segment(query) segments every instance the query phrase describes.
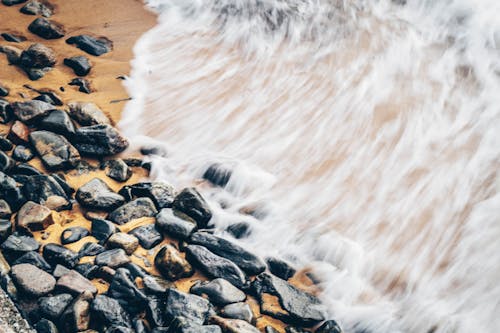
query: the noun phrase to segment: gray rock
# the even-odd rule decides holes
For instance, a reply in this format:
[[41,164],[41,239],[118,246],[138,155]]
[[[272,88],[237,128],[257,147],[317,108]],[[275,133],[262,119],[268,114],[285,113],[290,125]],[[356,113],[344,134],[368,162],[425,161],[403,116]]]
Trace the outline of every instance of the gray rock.
[[57,279],[66,274],[71,270],[67,268],[66,267],[59,264],[57,264],[53,271],[52,275]]
[[36,0],[31,0],[23,6],[20,10],[21,13],[29,15],[40,15],[45,17],[49,17],[52,16],[53,10],[49,4],[40,2]]
[[89,236],[90,234],[89,230],[85,228],[76,226],[77,227],[73,227],[67,228],[62,232],[61,237],[61,244],[65,245],[68,244],[76,242],[80,240],[85,237]]
[[78,332],[87,330],[89,328],[90,318],[90,304],[92,301],[93,295],[90,293],[84,292],[74,299],[69,306],[65,309],[63,313],[59,319],[59,325],[58,325],[62,332]]
[[23,68],[23,69],[29,78],[30,80],[34,81],[38,80],[42,78],[49,72],[52,70],[52,67],[38,68],[25,68],[27,67]]
[[117,268],[126,264],[130,262],[130,258],[127,256],[126,252],[122,249],[114,249],[103,252],[96,256],[95,260],[95,264],[102,266],[108,266],[112,268]]
[[176,317],[168,328],[167,333],[222,333],[221,328],[216,325],[200,325],[192,322],[188,319],[181,317]]
[[60,24],[56,22],[49,20],[45,18],[37,18],[28,26],[28,30],[34,34],[45,39],[56,39],[64,37],[65,33],[64,27]]
[[98,178],[94,178],[87,183],[80,187],[77,191],[75,197],[79,204],[84,207],[92,209],[110,211],[123,204],[125,201],[123,197],[112,190],[105,182]]
[[0,99],[0,122],[1,124],[5,124],[12,120],[12,112],[11,110],[8,102],[2,99]]
[[167,293],[165,308],[165,316],[168,322],[172,321],[177,317],[184,317],[193,323],[201,325],[208,319],[211,309],[210,303],[205,299],[201,297],[181,292],[175,289],[169,289]]
[[83,154],[91,156],[108,156],[117,154],[123,152],[129,145],[128,141],[113,127],[109,125],[94,125],[92,126],[82,127],[77,130],[72,140],[76,148]]
[[32,176],[26,177],[22,187],[23,193],[26,199],[43,205],[52,210],[61,211],[59,210],[71,209],[72,204],[65,190],[55,178],[51,176],[41,175],[34,175]]
[[128,314],[122,307],[117,300],[111,298],[104,295],[98,295],[94,300],[91,306],[91,313],[93,318],[95,318],[97,326],[105,326],[118,325],[131,328],[132,326],[130,318]]
[[255,319],[254,315],[251,308],[249,304],[245,303],[232,303],[234,304],[229,304],[224,307],[221,312],[222,316],[227,318],[244,320],[249,323],[254,323]]
[[106,251],[106,249],[101,245],[97,243],[90,242],[86,242],[81,248],[78,253],[79,257],[91,256],[95,256],[101,253]]
[[246,297],[245,293],[240,290],[226,280],[221,278],[218,278],[211,281],[201,282],[200,281],[196,283],[191,287],[190,292],[197,295],[206,295],[211,303],[218,305],[225,305],[244,301]]
[[[0,172],[0,196],[8,205],[11,209],[17,210],[25,201],[20,189],[15,180],[2,172]],[[4,215],[8,210],[3,205],[3,209]]]
[[59,278],[56,285],[58,289],[64,291],[62,292],[67,292],[74,295],[78,295],[84,292],[87,292],[91,294],[96,294],[97,290],[95,286],[91,283],[91,281],[86,278],[75,270],[71,270]]
[[107,53],[111,51],[113,46],[112,42],[108,39],[104,37],[97,38],[87,35],[77,35],[79,36],[70,37],[65,41],[69,44],[75,44],[77,47],[90,54],[97,56]]
[[20,209],[16,217],[16,225],[21,228],[26,229],[30,231],[38,231],[43,230],[54,223],[51,210],[48,208],[31,201],[27,201]]
[[39,253],[34,251],[31,251],[24,254],[16,260],[14,261],[13,265],[24,264],[30,264],[35,266],[45,271],[50,273],[52,271],[52,267],[46,261]]
[[41,118],[39,122],[37,128],[49,131],[62,135],[66,137],[70,137],[75,131],[74,125],[69,116],[65,111],[59,110],[53,110],[47,115]]
[[80,125],[84,126],[103,125],[111,125],[111,122],[107,115],[95,104],[90,102],[72,102],[68,103],[70,116],[77,121]]
[[119,232],[110,236],[106,244],[110,248],[120,248],[124,250],[129,256],[138,248],[139,244],[139,240],[134,236],[126,233]]
[[[64,60],[64,64],[69,67],[73,69],[74,73],[79,76],[83,76],[87,75],[90,71],[92,67],[90,62],[87,57],[83,56],[74,56],[76,57],[65,58]],[[86,124],[89,125],[91,124]]]
[[109,214],[108,219],[120,225],[126,223],[135,219],[146,217],[154,217],[157,213],[156,209],[153,202],[148,198],[139,198],[128,203],[118,208]]
[[49,293],[55,288],[56,280],[48,273],[31,264],[20,264],[12,266],[11,270],[11,274],[14,281],[19,288],[24,292],[30,296],[37,297],[45,295]]
[[162,234],[156,229],[155,224],[149,224],[147,225],[139,226],[128,232],[136,237],[137,237],[141,246],[146,249],[151,249],[160,243],[163,239]]
[[156,217],[156,225],[160,231],[161,230],[171,236],[182,240],[186,239],[196,230],[197,226],[195,221],[185,214],[181,213],[169,208],[163,208],[160,212]]
[[128,180],[132,175],[132,171],[126,163],[121,159],[117,159],[115,160],[108,160],[103,163],[103,167],[107,176],[115,180],[120,182],[124,182]]
[[12,257],[16,258],[28,252],[33,251],[37,251],[41,245],[33,238],[28,236],[24,236],[16,234],[12,234],[2,243],[0,247],[3,251],[3,254],[7,257]]
[[69,268],[72,268],[78,263],[79,259],[78,253],[75,252],[60,245],[52,243],[48,243],[43,248],[43,257],[53,266],[59,264]]
[[54,109],[54,106],[48,103],[42,101],[34,100],[29,101],[21,102],[16,102],[9,104],[12,110],[15,117],[24,123],[28,123],[32,122],[38,118],[47,115],[50,111]]
[[57,320],[61,316],[63,312],[66,308],[73,300],[73,296],[69,294],[64,293],[58,295],[47,297],[43,297],[38,300],[39,307],[41,312],[43,316],[51,320]]
[[12,158],[20,162],[27,162],[33,159],[34,155],[31,149],[25,146],[21,145],[17,145],[14,149],[12,154]]
[[19,43],[25,41],[26,41],[26,37],[23,36],[19,34],[6,33],[2,33],[0,34],[6,41],[11,42]]
[[342,333],[342,330],[338,324],[335,320],[327,320],[317,329],[315,333]]
[[220,326],[223,332],[236,333],[261,333],[258,329],[247,322],[243,320],[235,319],[228,319],[217,316],[210,317],[210,323],[216,324],[216,325]]
[[144,306],[147,302],[147,296],[136,286],[130,273],[127,269],[123,268],[118,268],[115,273],[112,282],[109,287],[108,291],[108,295],[112,297],[118,301],[125,310],[126,308],[129,313],[135,313],[144,311]]
[[113,233],[117,232],[117,229],[115,225],[111,222],[106,220],[100,219],[93,219],[92,221],[91,228],[91,232],[92,236],[99,240],[101,243],[105,243]]
[[267,265],[271,273],[282,279],[287,280],[292,277],[296,273],[296,269],[292,267],[289,263],[283,260],[273,257],[267,257],[266,260]]
[[51,321],[44,318],[40,320],[34,326],[37,332],[38,333],[59,333],[59,332],[56,325]]
[[25,2],[28,0],[2,0],[2,3],[7,6],[10,6],[20,4]]
[[159,210],[163,208],[171,207],[174,199],[175,194],[175,190],[170,184],[163,182],[142,182],[131,185],[127,185],[122,188],[119,192],[128,201],[142,197],[147,197],[151,199]]
[[45,166],[50,170],[56,170],[74,168],[80,160],[79,152],[63,136],[47,131],[35,131],[30,134],[30,141],[35,150],[41,158]]
[[172,281],[191,276],[194,274],[194,271],[189,263],[182,256],[177,249],[172,246],[167,244],[161,248],[155,257],[154,263],[159,272],[166,278]]
[[93,92],[94,90],[91,85],[91,84],[90,80],[83,78],[78,77],[71,80],[68,84],[68,85],[73,86],[77,86],[80,88],[78,89],[81,93],[82,92],[89,94]]
[[6,219],[0,219],[0,243],[3,242],[11,235],[12,231],[12,224],[10,220]]
[[187,215],[195,220],[199,228],[206,228],[212,216],[212,213],[208,205],[204,199],[198,191],[194,188],[184,188],[175,198],[172,204],[172,207],[181,212]]
[[15,161],[2,151],[0,151],[0,171],[8,173],[13,169],[15,165]]

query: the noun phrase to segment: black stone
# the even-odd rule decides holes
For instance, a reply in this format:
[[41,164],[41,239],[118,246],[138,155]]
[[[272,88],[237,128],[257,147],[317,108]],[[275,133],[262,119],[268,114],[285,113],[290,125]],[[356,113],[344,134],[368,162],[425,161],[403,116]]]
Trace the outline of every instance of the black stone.
[[72,302],[73,298],[74,297],[70,294],[65,293],[52,296],[39,298],[38,302],[41,314],[45,317],[51,320],[58,320],[68,305]]
[[15,165],[15,161],[2,151],[0,151],[0,171],[8,173]]
[[21,13],[29,15],[40,15],[45,17],[49,17],[52,16],[52,10],[51,6],[36,0],[30,0],[28,3],[23,6],[20,10]]
[[112,249],[101,253],[96,256],[95,260],[95,264],[102,266],[108,266],[112,268],[116,268],[124,265],[130,262],[130,258],[127,255],[123,249]]
[[212,213],[208,205],[199,192],[194,188],[186,188],[176,196],[172,204],[173,208],[189,216],[195,220],[200,229],[206,228],[212,216]]
[[107,176],[115,180],[120,182],[124,182],[128,180],[132,175],[132,171],[125,162],[121,159],[117,159],[115,160],[108,160],[103,163],[103,168],[107,171],[105,171]]
[[8,151],[12,150],[13,146],[12,142],[6,138],[2,136],[0,136],[0,150],[4,151]]
[[86,242],[79,251],[78,253],[79,257],[90,256],[95,256],[101,253],[106,251],[105,247],[97,243],[90,242]]
[[162,182],[142,182],[131,185],[127,185],[122,188],[119,192],[128,201],[141,197],[147,197],[151,199],[154,203],[157,209],[163,209],[161,208],[171,207],[172,203],[174,199],[174,188],[170,185],[166,183]]
[[97,271],[98,271],[100,267],[96,265],[94,265],[90,263],[83,263],[81,264],[77,264],[74,269],[80,274],[87,279],[92,279],[96,277]]
[[74,73],[79,76],[83,76],[87,75],[90,71],[91,70],[91,66],[90,62],[87,57],[83,56],[74,56],[76,57],[66,58],[64,60],[64,64],[69,67],[73,69]]
[[161,230],[171,236],[182,240],[186,239],[196,230],[197,226],[195,221],[186,215],[184,214],[168,208],[163,208],[160,212],[156,217],[156,226]]
[[3,253],[9,261],[12,261],[26,253],[32,251],[37,251],[41,245],[32,237],[15,234],[12,234],[2,243],[0,247],[3,251]]
[[24,184],[29,181],[30,181],[30,177],[28,176],[43,175],[43,173],[39,170],[33,166],[27,163],[21,163],[17,165],[10,171],[16,181],[22,184]]
[[153,155],[164,157],[168,155],[167,154],[166,150],[162,147],[160,146],[150,145],[148,146],[144,146],[140,148],[140,151],[142,155],[150,156]]
[[165,279],[159,276],[149,275],[147,275],[143,277],[143,283],[144,287],[147,292],[152,294],[161,295],[165,293],[168,289],[174,286],[172,282]]
[[91,293],[85,292],[74,299],[70,304],[64,311],[60,317],[58,326],[62,332],[79,332],[87,330],[89,327],[90,318],[89,311],[93,296]]
[[[11,235],[12,231],[12,224],[10,220],[2,219],[0,219],[0,242],[3,242]],[[0,200],[0,201],[4,201],[2,200]]]
[[132,327],[132,323],[128,314],[123,308],[118,301],[110,297],[103,295],[97,295],[91,305],[91,313],[92,317],[95,321],[95,325],[99,327],[109,326],[114,325],[118,325],[126,327]]
[[71,250],[57,244],[50,243],[43,246],[43,257],[53,266],[59,264],[69,268],[73,268],[79,262],[79,257],[77,253]]
[[72,197],[70,196],[76,191],[67,183],[63,174],[59,174],[53,173],[51,176],[60,186],[64,191],[68,197]]
[[19,43],[25,41],[26,39],[26,37],[19,35],[8,33],[2,33],[1,35],[6,41],[11,42]]
[[245,293],[240,290],[226,280],[219,278],[210,281],[202,282],[198,282],[193,285],[190,290],[191,293],[199,296],[206,295],[211,303],[218,305],[224,305],[241,302],[246,299]]
[[25,2],[28,0],[2,0],[2,3],[7,6],[10,6],[20,4]]
[[80,159],[79,153],[63,136],[47,131],[40,130],[30,133],[29,137],[31,143],[35,150],[41,158],[45,166],[50,170],[70,169],[76,166]]
[[68,84],[72,86],[77,86],[79,87],[78,91],[86,93],[89,94],[94,90],[91,88],[91,84],[89,80],[82,78],[73,78]]
[[11,209],[9,205],[5,200],[1,199],[0,200],[0,219],[8,219],[11,217],[12,213]]
[[33,33],[45,39],[56,39],[64,37],[65,33],[63,26],[53,21],[48,20],[44,18],[37,18],[28,26],[28,30]]
[[128,222],[135,219],[146,217],[154,217],[157,213],[156,209],[153,202],[148,198],[138,198],[118,208],[109,214],[108,219],[120,225]]
[[117,154],[125,150],[129,144],[127,140],[113,127],[109,125],[93,125],[95,126],[80,127],[76,132],[73,138],[73,142],[75,146],[80,152],[82,154],[93,156],[107,156]]
[[80,49],[92,55],[99,56],[103,54],[107,53],[111,51],[113,46],[112,42],[108,39],[104,37],[97,38],[87,35],[77,35],[79,36],[70,37],[65,41],[69,44],[74,44]]
[[16,211],[26,200],[22,194],[20,188],[14,179],[8,176],[2,172],[0,172],[0,198],[6,201],[11,208]]
[[92,221],[91,232],[92,236],[99,240],[101,244],[106,242],[109,237],[114,233],[118,231],[116,227],[112,222],[100,219],[93,219]]
[[54,109],[54,106],[48,103],[42,101],[34,100],[29,101],[21,102],[15,102],[10,105],[13,113],[17,119],[24,123],[28,123],[32,122],[38,118],[47,115],[50,111]]
[[335,320],[327,320],[317,329],[315,333],[342,333],[342,330],[338,324]]
[[48,262],[37,252],[33,251],[31,251],[24,254],[13,262],[13,265],[22,264],[24,263],[33,265],[47,272],[52,272],[52,268]]
[[82,126],[105,125],[110,125],[111,123],[109,118],[96,104],[89,102],[72,102],[68,104],[69,108],[69,112],[70,116]]
[[47,115],[41,118],[37,126],[38,128],[60,134],[66,137],[70,137],[71,135],[75,133],[75,127],[69,116],[66,111],[58,110],[53,110]]
[[54,210],[58,211],[72,208],[72,204],[65,191],[57,181],[52,176],[40,175],[34,175],[26,178],[23,184],[23,192],[26,199],[46,206]]
[[144,320],[138,318],[133,320],[133,327],[134,331],[131,333],[148,333],[149,331],[147,327],[148,327]]
[[251,228],[248,222],[238,222],[230,225],[226,228],[226,232],[227,232],[235,238],[240,239],[248,237],[251,233]]
[[208,167],[204,174],[203,173],[203,178],[211,182],[212,184],[223,187],[226,186],[230,179],[232,174],[232,170],[230,166],[220,163],[214,163]]
[[236,244],[220,237],[204,232],[197,232],[192,234],[189,240],[189,243],[203,246],[212,252],[233,262],[250,275],[256,275],[262,272],[267,268],[263,260]]
[[42,91],[38,90],[37,92],[41,93],[40,94],[40,95],[33,99],[38,100],[40,100],[56,106],[61,106],[64,104],[62,100],[55,92],[47,90]]
[[26,147],[22,145],[19,145],[14,148],[12,155],[12,158],[20,162],[27,162],[33,159],[34,155],[30,148]]
[[53,69],[50,67],[47,67],[43,68],[23,68],[23,69],[31,81],[36,81],[44,77],[47,73],[51,71]]
[[4,97],[9,95],[10,89],[0,84],[0,97]]
[[117,300],[122,306],[125,310],[126,308],[129,313],[134,313],[142,311],[147,302],[147,296],[140,290],[136,286],[130,273],[127,269],[123,268],[118,268],[110,285],[108,291],[108,295],[113,298]]
[[57,279],[64,275],[65,275],[70,272],[70,269],[67,268],[59,264],[58,263],[55,267],[53,272],[52,275]]
[[0,123],[5,124],[11,121],[12,117],[12,111],[8,102],[2,99],[0,99]]
[[296,273],[296,269],[292,267],[289,263],[283,260],[273,257],[269,257],[267,258],[266,259],[267,265],[271,273],[284,280],[288,280],[290,278]]
[[134,329],[123,326],[117,326],[113,325],[113,326],[106,328],[107,329],[103,332],[106,333],[137,333]]
[[43,318],[35,324],[34,328],[35,328],[37,333],[59,333],[59,332],[55,324],[51,321],[44,318]]
[[249,323],[254,323],[255,320],[253,312],[249,304],[245,303],[232,303],[234,304],[229,304],[224,307],[221,311],[222,316],[227,318],[244,320]]
[[125,202],[124,198],[120,195],[114,192],[105,182],[98,178],[95,178],[90,181],[84,185],[79,188],[76,193],[75,197],[81,206],[92,209],[109,211],[114,209],[120,206]]
[[107,266],[101,266],[96,270],[94,278],[98,278],[102,279],[110,283],[111,283],[113,279],[116,272],[115,270]]
[[[202,325],[195,323],[188,319],[183,317],[176,317],[171,324],[167,332],[170,333],[223,333],[220,327],[216,325]],[[240,333],[246,333],[244,332],[237,332]]]
[[205,247],[197,245],[190,245],[185,248],[186,257],[191,264],[198,267],[202,270],[209,276],[215,278],[224,278],[238,288],[244,289],[249,285],[246,277],[242,270],[233,262],[225,258],[219,256],[211,252]]
[[81,239],[90,235],[90,231],[85,228],[81,227],[76,226],[78,227],[73,227],[67,228],[62,232],[61,237],[61,244],[65,245],[79,241]]
[[165,310],[165,318],[169,324],[171,322],[177,317],[183,317],[195,324],[203,324],[208,318],[211,312],[211,307],[209,302],[205,299],[198,296],[185,293],[172,288],[167,291]]
[[137,227],[130,231],[129,233],[137,237],[141,246],[146,249],[150,249],[154,247],[160,243],[163,239],[162,235],[156,228],[154,224],[148,224],[150,225],[145,225]]

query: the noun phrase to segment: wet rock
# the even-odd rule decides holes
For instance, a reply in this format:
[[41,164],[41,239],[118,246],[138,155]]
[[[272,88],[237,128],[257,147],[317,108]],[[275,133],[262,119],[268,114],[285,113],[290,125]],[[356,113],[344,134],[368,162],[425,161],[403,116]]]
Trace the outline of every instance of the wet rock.
[[90,181],[84,185],[79,188],[76,193],[75,197],[81,206],[92,209],[103,210],[107,211],[112,210],[121,205],[125,202],[124,198],[120,195],[114,192],[105,182],[98,178],[95,178]]
[[29,15],[40,15],[45,17],[49,17],[52,16],[53,10],[50,5],[41,2],[36,0],[30,0],[28,3],[23,6],[20,10],[21,13]]
[[69,268],[73,268],[78,262],[79,258],[77,253],[71,250],[57,244],[50,243],[43,246],[43,257],[53,266],[59,264]]
[[74,44],[80,49],[92,55],[97,56],[110,52],[112,50],[113,44],[108,38],[102,37],[97,38],[87,35],[77,35],[79,36],[70,37],[65,41],[69,44]]
[[115,270],[109,267],[105,266],[100,266],[95,272],[94,278],[100,278],[108,282],[109,283],[111,283],[113,279],[116,272]]
[[93,125],[95,126],[82,127],[77,130],[73,139],[74,144],[82,154],[94,156],[107,156],[117,154],[125,150],[129,144],[127,140],[113,127],[109,125]]
[[52,268],[46,261],[39,253],[34,251],[31,251],[26,253],[13,262],[14,265],[21,264],[30,264],[35,266],[45,271],[50,273],[52,270]]
[[30,47],[21,53],[20,60],[21,66],[25,69],[42,69],[54,67],[57,61],[57,57],[54,51],[50,48],[40,43],[31,44]]
[[8,172],[15,166],[15,161],[8,156],[8,155],[1,151],[0,152],[0,171],[9,173]]
[[66,274],[71,270],[59,264],[58,263],[55,267],[53,272],[52,275],[57,279]]
[[152,155],[164,157],[167,156],[167,152],[162,146],[152,145],[147,145],[149,146],[144,146],[140,148],[140,151],[142,155],[150,156]]
[[20,297],[17,289],[12,279],[9,275],[5,274],[6,275],[0,275],[0,285],[1,287],[7,294],[12,300],[18,300]]
[[16,217],[16,222],[17,226],[32,231],[38,231],[43,230],[54,223],[51,210],[44,206],[38,204],[31,201],[27,201],[20,209]]
[[78,295],[84,292],[92,294],[96,294],[97,290],[95,286],[91,283],[92,282],[75,270],[71,270],[59,278],[56,285],[59,291],[60,290],[74,295]]
[[224,307],[221,312],[222,316],[227,318],[243,320],[249,323],[253,323],[255,321],[255,317],[249,304],[245,303],[232,303],[234,304],[229,304]]
[[90,71],[92,66],[90,62],[87,57],[83,56],[74,56],[76,57],[65,58],[64,60],[64,64],[69,67],[73,69],[74,73],[79,76],[83,76],[87,75]]
[[94,265],[90,263],[80,263],[82,264],[77,264],[74,269],[80,274],[84,277],[90,280],[91,279],[95,278],[96,274],[100,267],[96,265]]
[[283,260],[273,257],[267,257],[266,260],[269,269],[271,273],[280,278],[284,280],[288,280],[290,278],[294,275],[295,275],[296,271],[289,263]]
[[75,132],[75,127],[69,116],[65,111],[59,110],[53,110],[47,115],[41,118],[38,124],[37,128],[60,134],[64,136],[69,137]]
[[46,115],[52,110],[54,109],[54,106],[48,103],[36,100],[29,100],[31,101],[19,102],[15,102],[10,104],[11,110],[12,108],[13,113],[17,119],[24,123],[28,123],[32,122],[36,119]]
[[10,6],[20,4],[25,2],[28,0],[2,0],[2,3],[7,6]]
[[118,268],[110,286],[108,291],[108,295],[119,301],[118,302],[130,313],[141,312],[147,302],[147,298],[145,294],[140,290],[136,286],[129,271],[124,268]]
[[71,196],[75,191],[66,181],[64,175],[60,173],[59,174],[53,173],[51,176],[60,186],[63,190],[65,194],[69,197],[71,197]]
[[181,317],[176,317],[171,324],[167,332],[170,333],[222,333],[221,328],[215,325],[200,325],[192,322],[188,319]]
[[34,155],[30,148],[27,147],[22,145],[19,145],[14,148],[12,155],[13,159],[14,159],[20,162],[27,162],[33,159]]
[[175,193],[174,188],[170,185],[164,182],[143,182],[130,185],[126,185],[118,192],[125,197],[127,201],[129,201],[141,197],[147,197],[151,199],[154,203],[157,209],[163,209],[161,208],[171,207],[174,197]]
[[9,95],[10,89],[9,89],[6,87],[0,84],[0,97],[4,97]]
[[51,320],[57,320],[61,316],[63,312],[66,308],[73,300],[73,296],[66,293],[48,297],[43,297],[38,300],[40,311],[43,316]]
[[56,22],[43,18],[37,18],[28,26],[28,30],[34,34],[45,39],[56,39],[64,37],[65,33],[64,29],[62,25]]
[[21,235],[15,234],[11,234],[0,246],[3,251],[3,254],[11,261],[19,257],[28,252],[33,251],[37,251],[40,246],[38,242],[32,237]]
[[206,295],[211,303],[218,305],[225,305],[244,301],[246,299],[246,295],[240,290],[234,286],[228,281],[221,278],[218,278],[211,281],[201,282],[200,281],[196,283],[191,287],[190,292],[197,295]]
[[29,142],[29,135],[30,131],[28,127],[23,123],[21,122],[16,120],[12,125],[9,132],[8,137],[11,141],[17,144],[28,144]]
[[45,166],[50,170],[56,170],[74,168],[80,159],[79,152],[63,136],[42,130],[33,132],[30,135],[30,141],[35,150],[41,158]]
[[132,326],[130,318],[128,314],[122,307],[117,300],[104,295],[98,295],[92,303],[91,308],[91,312],[97,326],[101,327],[105,326],[118,325],[131,328]]
[[212,252],[233,262],[250,275],[257,275],[265,270],[266,266],[263,260],[238,245],[220,237],[204,232],[197,232],[192,234],[189,240],[190,243],[203,246]]
[[211,252],[206,248],[198,245],[190,245],[185,248],[186,253],[186,257],[192,265],[197,266],[209,276],[215,278],[224,278],[238,288],[246,289],[248,283],[245,275],[238,266],[231,261],[215,254]]
[[90,242],[86,242],[79,251],[78,253],[79,257],[90,256],[95,256],[101,253],[106,251],[106,249],[101,245],[97,243]]
[[24,184],[30,180],[30,176],[38,175],[42,175],[42,172],[33,166],[27,163],[20,163],[15,166],[10,172],[18,183]]
[[133,322],[133,330],[135,330],[131,333],[147,333],[149,332],[147,324],[141,319],[134,319]]
[[[325,310],[318,299],[314,296],[298,289],[284,280],[267,273],[261,273],[252,284],[255,293],[259,296],[261,303],[261,312],[277,318],[287,323],[303,326],[311,326],[324,320],[323,312]],[[278,297],[281,306],[285,311],[275,310],[266,307],[262,297],[266,294]]]
[[84,126],[103,125],[110,125],[111,122],[107,115],[95,104],[90,102],[72,102],[68,104],[70,116],[77,121],[80,125]]
[[78,227],[71,227],[64,230],[61,235],[61,244],[64,244],[62,245],[73,243],[78,241],[81,239],[90,235],[90,231],[85,228],[81,227],[76,226]]
[[138,248],[139,244],[139,240],[134,236],[126,233],[119,232],[110,236],[106,244],[110,248],[120,248],[124,250],[129,256]]
[[9,63],[9,64],[16,65],[20,63],[21,55],[23,51],[18,48],[11,46],[4,45],[0,45],[0,52],[6,54],[7,59]]
[[0,197],[7,202],[12,209],[17,210],[25,201],[24,196],[23,196],[19,187],[14,179],[8,176],[2,172],[0,172]]
[[102,243],[106,242],[111,235],[117,231],[117,229],[115,225],[111,222],[106,220],[100,219],[94,219],[92,220],[91,229],[91,235]]
[[194,188],[186,188],[176,196],[172,204],[173,208],[189,216],[195,220],[199,228],[206,228],[212,216],[211,210],[206,202],[198,191]]
[[130,258],[127,256],[126,252],[122,249],[114,249],[103,252],[96,256],[95,260],[95,264],[102,266],[108,266],[112,268],[117,268],[126,264],[130,262]]
[[158,327],[167,326],[170,322],[165,315],[166,303],[165,296],[165,292],[160,295],[148,295],[145,307],[146,317],[148,321],[152,327]]
[[40,79],[44,77],[47,73],[51,71],[53,69],[50,67],[47,67],[43,68],[23,68],[23,69],[29,78],[30,80],[35,81]]
[[132,171],[125,162],[121,159],[117,159],[115,160],[108,160],[103,163],[103,167],[107,176],[115,180],[120,182],[124,182],[128,180],[132,175]]
[[0,99],[0,123],[5,124],[11,121],[12,117],[12,111],[8,102],[2,99]]
[[38,100],[40,100],[53,105],[57,106],[61,106],[64,104],[60,96],[59,96],[53,91],[46,89],[42,90],[38,90],[36,91],[40,93],[40,95],[33,99]]
[[58,325],[62,332],[78,332],[86,330],[89,328],[90,318],[90,304],[92,301],[92,294],[86,292],[81,294],[71,302],[69,306],[65,309],[63,313],[59,319],[59,325]]
[[134,329],[125,327],[123,326],[112,326],[105,329],[104,333],[136,333],[136,331]]
[[128,222],[135,219],[146,217],[154,217],[157,213],[156,209],[153,202],[148,198],[139,198],[128,203],[118,208],[109,214],[108,219],[120,225]]
[[12,278],[18,287],[25,293],[30,296],[37,297],[45,295],[49,293],[55,288],[56,280],[48,273],[31,264],[20,264],[12,266],[11,270],[11,274]]
[[155,257],[154,263],[159,272],[166,278],[172,281],[175,281],[179,279],[192,276],[194,272],[191,266],[182,256],[178,250],[171,245],[164,245],[160,250]]
[[11,209],[9,205],[5,200],[1,199],[0,200],[0,219],[8,219],[11,217],[12,213]]
[[150,225],[145,225],[137,227],[130,231],[129,233],[134,236],[138,239],[141,246],[146,249],[151,249],[160,243],[163,239],[162,235],[156,228],[154,224],[148,224]]
[[32,175],[34,176],[29,176],[23,184],[23,192],[26,199],[43,205],[52,210],[61,211],[59,210],[71,209],[72,205],[64,190],[52,176],[40,175]]
[[12,150],[13,146],[12,142],[6,138],[2,136],[0,136],[0,150],[4,151],[8,151]]
[[93,90],[91,86],[91,82],[89,80],[82,78],[74,78],[67,84],[73,86],[78,86],[79,88],[78,90],[85,93],[89,94],[94,91]]
[[327,320],[317,329],[315,333],[342,333],[342,330],[335,320]]
[[7,219],[0,219],[0,242],[3,242],[11,235],[12,231],[12,223]]
[[59,333],[59,332],[56,326],[53,322],[43,318],[34,325],[36,326],[34,326],[37,332],[38,333]]
[[171,236],[182,240],[186,239],[196,230],[197,226],[195,221],[186,215],[184,214],[168,208],[166,208],[161,210],[159,214],[156,217],[156,225],[159,230],[161,230]]
[[6,41],[11,42],[19,43],[25,41],[26,41],[26,37],[23,36],[18,34],[6,33],[2,33],[1,35]]
[[183,317],[196,324],[203,324],[207,319],[211,312],[211,307],[209,302],[205,299],[201,297],[181,292],[175,289],[169,289],[167,293],[165,311],[165,317],[169,323],[177,317]]
[[285,333],[308,333],[308,331],[304,330],[305,329],[294,327],[290,327],[290,326],[285,328]]
[[210,317],[210,322],[217,325],[221,327],[222,331],[225,333],[261,333],[258,329],[247,322],[243,320],[235,319],[228,319],[217,316]]
[[227,227],[226,232],[227,232],[235,238],[240,239],[248,237],[251,233],[251,228],[248,222],[238,222],[232,224]]
[[149,275],[147,275],[143,277],[143,283],[145,290],[149,293],[160,295],[165,293],[168,289],[174,286],[175,285],[171,282],[159,276]]
[[266,326],[265,329],[265,333],[279,333],[279,331],[278,331],[274,328],[271,326]]
[[232,174],[232,168],[225,164],[219,163],[215,163],[210,165],[207,169],[203,175],[203,179],[209,180],[212,184],[222,187],[226,186],[230,179]]

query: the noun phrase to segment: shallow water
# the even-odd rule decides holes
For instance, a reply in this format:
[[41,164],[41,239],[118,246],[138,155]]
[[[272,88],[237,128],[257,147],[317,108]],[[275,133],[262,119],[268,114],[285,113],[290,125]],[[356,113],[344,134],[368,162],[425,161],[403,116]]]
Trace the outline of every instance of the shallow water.
[[[500,328],[500,175],[500,2],[493,0],[445,0],[399,2],[351,0],[226,0],[197,1],[154,0],[148,4],[161,13],[158,25],[139,40],[128,88],[134,99],[127,106],[120,126],[137,146],[152,140],[164,144],[169,155],[154,158],[153,176],[184,187],[202,176],[210,162],[225,162],[235,170],[225,189],[201,187],[216,212],[214,222],[222,234],[226,225],[244,220],[252,225],[252,235],[241,243],[264,255],[275,254],[294,260],[299,267],[312,267],[323,291],[321,297],[328,306],[330,316],[338,320],[347,332],[497,332]],[[239,213],[243,208],[257,207],[257,218]]]

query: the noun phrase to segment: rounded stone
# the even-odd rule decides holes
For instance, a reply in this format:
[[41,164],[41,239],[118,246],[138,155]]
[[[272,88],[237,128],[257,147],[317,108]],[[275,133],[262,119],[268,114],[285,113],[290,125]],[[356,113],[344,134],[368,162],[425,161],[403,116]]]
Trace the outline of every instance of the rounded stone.
[[19,288],[27,294],[31,296],[37,297],[45,295],[51,292],[54,288],[56,284],[56,281],[54,277],[48,273],[31,264],[21,264],[11,267],[11,274],[14,281]]

